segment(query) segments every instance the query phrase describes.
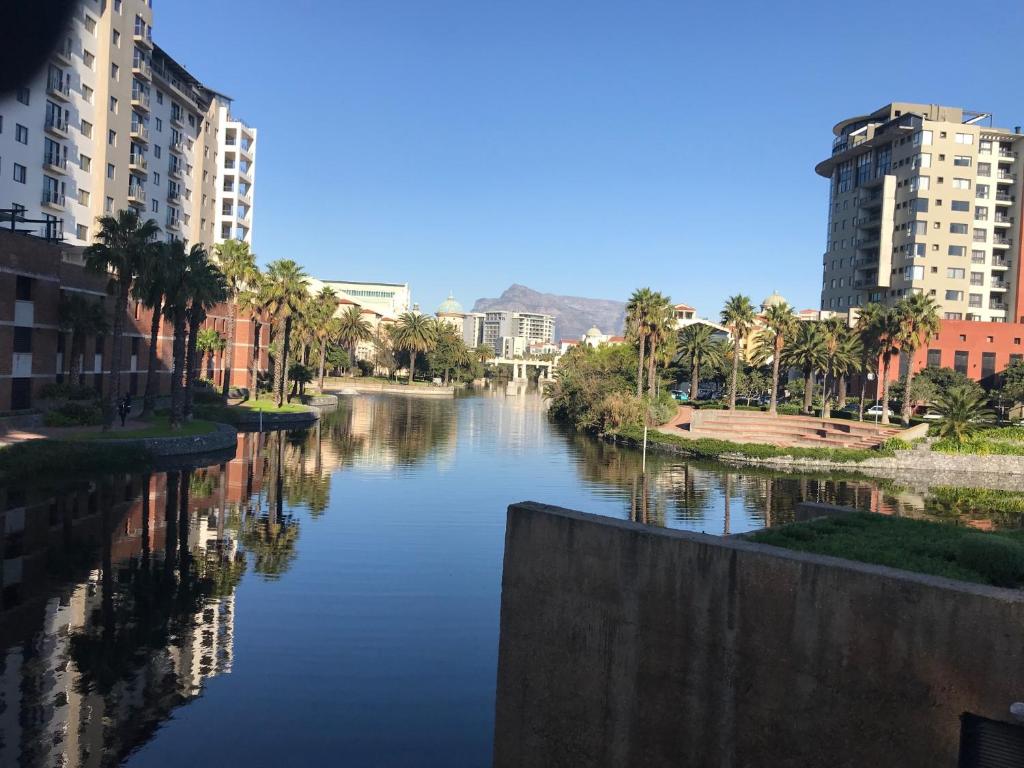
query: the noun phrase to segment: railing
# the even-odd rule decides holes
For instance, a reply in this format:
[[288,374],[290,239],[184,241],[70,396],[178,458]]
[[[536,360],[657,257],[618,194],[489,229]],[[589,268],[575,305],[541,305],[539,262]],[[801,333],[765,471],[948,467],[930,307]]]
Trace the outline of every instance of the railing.
[[169,167],[169,175],[178,176],[182,174],[182,165],[173,163]]
[[997,192],[994,198],[998,201],[1009,202],[1014,202],[1015,200],[1014,196],[1005,193],[1001,193]]
[[146,141],[148,141],[149,137],[148,129],[143,123],[132,123],[131,130],[132,134],[141,138]]
[[1005,150],[1000,150],[998,154],[1000,158],[1012,159],[1016,159],[1017,153],[1013,151]]
[[56,205],[62,207],[65,205],[65,195],[55,190],[44,190],[42,196],[41,204],[48,205]]
[[148,198],[144,188],[140,185],[130,185],[128,193],[129,197],[137,200],[144,201]]
[[1008,283],[1006,281],[998,280],[994,280],[990,283],[992,288],[1001,289],[1005,289],[1008,287]]
[[54,52],[55,56],[70,64],[72,59],[73,51],[73,47],[70,39],[66,39],[64,44],[58,47]]
[[131,96],[132,102],[135,104],[141,104],[147,111],[150,107],[150,94],[140,89],[133,89]]
[[172,112],[171,118],[171,122],[180,126],[183,126],[183,120],[184,116],[182,112],[178,111],[179,112]]
[[67,169],[67,159],[58,152],[44,152],[44,164],[49,166],[56,167],[63,169]]
[[990,300],[988,307],[991,310],[1006,310],[1008,306],[1000,302],[991,302]]
[[169,147],[170,151],[180,154],[183,154],[184,148],[183,142],[180,141],[176,142],[170,142]]
[[180,192],[175,190],[168,190],[167,200],[172,202],[180,200]]
[[66,97],[70,97],[70,78],[63,76],[55,77],[50,75],[47,82],[47,88],[50,92],[59,93]]
[[151,46],[152,44],[152,27],[137,19],[133,31],[133,36],[135,40],[146,43]]
[[1010,172],[1000,170],[997,175],[997,178],[1002,180],[1006,179],[1013,180],[1014,178],[1013,174],[1009,173]]
[[1004,214],[997,214],[993,220],[997,223],[1005,223],[1009,224],[1013,222],[1013,217],[1008,216]]
[[179,227],[180,223],[180,218],[177,216],[171,216],[169,215],[166,220],[166,226],[170,228],[175,228]]
[[151,65],[147,59],[140,57],[134,57],[132,66],[134,70],[142,74],[147,78],[151,78],[152,74],[152,70]]
[[45,123],[45,128],[66,132],[68,127],[67,122],[62,116],[53,114],[46,114]]
[[1007,268],[1012,265],[1012,261],[1008,259],[993,259],[992,267],[997,268]]
[[130,164],[145,171],[149,167],[146,158],[142,155],[138,153],[131,153],[129,159]]
[[973,264],[985,264],[986,260],[984,256],[977,257],[972,255],[971,262]]
[[993,245],[1005,246],[1009,246],[1011,243],[1010,239],[1002,237],[993,237]]

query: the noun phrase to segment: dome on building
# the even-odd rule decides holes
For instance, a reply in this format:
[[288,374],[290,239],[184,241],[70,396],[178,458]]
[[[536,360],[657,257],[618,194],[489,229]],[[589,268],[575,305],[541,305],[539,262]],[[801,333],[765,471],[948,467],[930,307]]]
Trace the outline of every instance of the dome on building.
[[784,297],[773,290],[772,294],[764,299],[761,305],[762,310],[766,310],[774,306],[778,306],[787,303]]
[[437,311],[437,315],[450,314],[463,314],[463,309],[460,303],[454,299],[453,295],[450,293],[447,299],[442,302]]
[[590,338],[594,338],[602,336],[601,332],[596,326],[592,326],[589,330],[586,331],[586,337]]

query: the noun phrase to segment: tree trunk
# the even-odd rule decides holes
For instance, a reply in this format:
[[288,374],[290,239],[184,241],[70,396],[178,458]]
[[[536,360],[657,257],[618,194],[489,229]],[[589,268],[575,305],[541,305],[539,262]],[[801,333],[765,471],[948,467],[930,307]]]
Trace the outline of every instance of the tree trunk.
[[779,385],[780,371],[781,345],[781,336],[776,342],[774,350],[772,380],[772,389],[770,397],[769,413],[773,416],[777,415],[777,399]]
[[196,358],[197,336],[202,320],[193,316],[190,311],[188,325],[188,336],[186,350],[186,356],[184,369],[185,373],[185,385],[183,414],[185,421],[191,421],[193,417],[194,383],[197,377],[198,368]]
[[826,372],[823,378],[822,405],[821,417],[824,419],[830,418],[831,406],[830,388],[828,378],[828,373]]
[[413,377],[414,375],[416,358],[417,354],[415,350],[410,350],[410,364],[408,380],[408,384],[411,385],[413,382]]
[[325,372],[326,354],[326,339],[321,344],[320,350],[319,371],[319,387],[322,394],[323,393]]
[[862,373],[860,399],[859,398],[858,419],[860,421],[864,421],[864,416],[865,404],[868,386],[867,365],[865,365]]
[[349,345],[348,349],[349,365],[349,369],[348,373],[350,377],[354,377],[355,359],[355,342]]
[[[274,370],[272,388],[272,393],[276,406],[280,407],[283,402],[284,370],[285,360],[285,351],[283,343],[277,351],[274,361]],[[287,322],[285,319],[282,324]]]
[[174,308],[174,333],[172,347],[171,402],[170,425],[172,429],[179,429],[184,418],[184,393],[183,386],[186,344],[186,313],[184,308]]
[[125,319],[127,315],[127,310],[131,277],[130,275],[120,275],[117,284],[117,297],[112,324],[110,365],[111,379],[108,390],[109,394],[104,400],[103,431],[107,431],[112,428],[120,397],[123,336]]
[[637,397],[642,396],[643,386],[643,377],[646,339],[645,335],[641,334],[639,340],[639,350],[637,390]]
[[282,348],[283,367],[282,374],[282,385],[281,394],[283,399],[288,390],[289,380],[289,366],[288,364],[292,325],[292,320],[290,316],[285,318]]
[[230,302],[230,309],[228,321],[228,345],[226,353],[223,357],[222,392],[222,398],[227,399],[232,371],[235,363],[235,349],[237,330],[237,296],[232,296]]
[[81,378],[81,364],[82,350],[84,346],[84,341],[83,334],[76,330],[72,332],[70,347],[69,376],[71,386],[77,386]]
[[158,345],[161,322],[162,296],[152,309],[153,314],[151,322],[147,370],[147,377],[141,416],[144,417],[151,414],[155,409],[159,388],[157,378],[157,371],[159,364]]
[[648,394],[651,396],[655,396],[657,392],[656,382],[657,378],[656,372],[657,370],[656,357],[654,349],[652,344],[651,354],[648,357]]
[[208,349],[205,354],[205,365],[207,377],[210,381],[212,383],[214,379],[214,365],[215,349]]
[[887,352],[883,357],[882,374],[883,378],[882,385],[882,408],[881,423],[887,425],[890,423],[889,414],[889,382],[890,356]]
[[700,364],[699,359],[700,357],[694,356],[692,363],[691,374],[691,381],[689,399],[692,402],[697,400],[699,396]]
[[739,335],[737,335],[734,342],[734,357],[732,369],[732,374],[730,390],[730,410],[735,411],[736,407],[736,398],[739,367],[740,345]]
[[812,409],[814,384],[813,383],[813,371],[805,371],[804,386],[804,393],[803,410],[805,414],[810,414]]
[[847,387],[848,385],[847,378],[845,375],[838,378],[837,404],[837,408],[841,409],[845,407],[847,403]]
[[908,355],[908,365],[904,380],[904,395],[902,409],[902,422],[904,426],[909,426],[912,413],[911,385],[914,376],[912,366],[912,353]]
[[258,399],[259,350],[259,339],[261,331],[261,325],[258,321],[254,320],[253,327],[254,336],[251,351],[251,379],[250,386],[252,395],[254,399]]

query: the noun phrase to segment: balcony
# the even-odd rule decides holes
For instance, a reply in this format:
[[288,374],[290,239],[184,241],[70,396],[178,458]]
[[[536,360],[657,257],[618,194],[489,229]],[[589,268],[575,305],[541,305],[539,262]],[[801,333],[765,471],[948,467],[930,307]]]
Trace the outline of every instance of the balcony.
[[1012,226],[1014,221],[1013,217],[1008,216],[1004,214],[997,213],[994,219],[995,226],[1000,227],[1005,227]]
[[1001,302],[992,301],[990,300],[988,307],[991,310],[1003,311],[1007,309],[1007,305]]
[[1013,174],[1004,170],[1000,170],[997,175],[997,179],[998,179],[1000,183],[1015,183],[1015,178]]
[[131,102],[133,107],[149,112],[151,107],[150,94],[140,89],[132,89]]
[[1004,192],[997,192],[995,196],[995,202],[1000,205],[1011,204],[1016,201],[1014,196]]
[[1008,150],[1000,149],[998,153],[998,157],[1000,162],[1011,162],[1015,161],[1017,157],[1017,153],[1013,151]]
[[180,229],[181,221],[179,216],[168,215],[166,219],[166,227],[169,229]]
[[1005,237],[995,236],[993,239],[993,247],[1004,248],[1008,248],[1011,244],[1011,240]]
[[149,136],[148,127],[140,121],[137,121],[132,123],[130,131],[131,138],[137,140],[147,143],[149,142]]
[[[241,142],[240,147],[241,151],[251,160],[253,157],[253,144],[255,143],[247,139]],[[877,196],[880,206],[881,202],[881,196],[880,194]]]
[[44,189],[42,196],[41,205],[59,210],[64,210],[66,204],[65,195],[54,189]]
[[44,158],[43,163],[45,168],[63,174],[67,174],[67,161],[66,156],[62,156],[61,153],[55,151],[49,152],[44,150]]
[[182,178],[183,174],[183,168],[181,164],[177,163],[172,163],[169,167],[168,176],[175,178]]
[[140,204],[145,204],[147,197],[145,190],[141,184],[134,184],[129,185],[128,194],[128,198],[129,202]]
[[145,176],[148,172],[148,164],[145,156],[140,153],[131,153],[129,157],[129,170]]
[[67,76],[51,76],[47,80],[47,93],[65,102],[70,101],[70,78]]
[[180,128],[184,128],[184,113],[181,111],[172,112],[170,120],[171,124]]
[[174,153],[180,155],[184,155],[184,144],[180,141],[169,143],[169,150]]
[[133,30],[133,38],[134,42],[147,48],[152,50],[153,46],[152,37],[152,28],[144,23],[137,21]]
[[996,269],[1001,270],[1009,269],[1012,265],[1012,261],[1008,259],[1002,258],[994,258],[992,264],[992,269]]
[[44,125],[45,130],[60,137],[64,138],[68,138],[68,125],[66,120],[59,114],[49,113],[46,117]]
[[990,287],[990,291],[1004,292],[1008,289],[1009,285],[1006,281],[1002,280],[992,280]]
[[132,69],[133,74],[147,80],[152,80],[152,68],[150,63],[147,59],[140,57],[133,58]]
[[73,52],[73,47],[70,39],[65,39],[65,41],[54,50],[52,54],[55,59],[68,66],[72,66],[73,64],[72,58]]

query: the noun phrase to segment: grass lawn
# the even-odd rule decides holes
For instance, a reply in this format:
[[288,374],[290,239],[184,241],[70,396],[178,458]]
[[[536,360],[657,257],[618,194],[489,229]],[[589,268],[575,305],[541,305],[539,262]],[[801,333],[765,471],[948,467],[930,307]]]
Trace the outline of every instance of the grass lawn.
[[272,398],[267,398],[258,400],[247,400],[229,408],[243,408],[255,411],[262,411],[266,413],[282,413],[280,414],[303,413],[308,412],[310,408],[300,403],[283,403],[280,409],[276,407]]
[[796,523],[753,533],[747,538],[751,541],[801,551],[833,556],[977,583],[1008,587],[1024,587],[1024,531],[990,533],[950,524],[858,512],[804,523]]
[[179,430],[172,430],[169,425],[169,419],[167,415],[160,415],[147,422],[148,426],[140,429],[128,430],[122,430],[115,428],[107,432],[93,432],[77,435],[72,439],[78,441],[85,441],[171,437],[184,437],[195,436],[209,433],[215,430],[215,424],[209,421],[199,420],[183,423]]

